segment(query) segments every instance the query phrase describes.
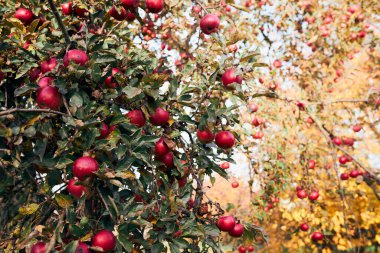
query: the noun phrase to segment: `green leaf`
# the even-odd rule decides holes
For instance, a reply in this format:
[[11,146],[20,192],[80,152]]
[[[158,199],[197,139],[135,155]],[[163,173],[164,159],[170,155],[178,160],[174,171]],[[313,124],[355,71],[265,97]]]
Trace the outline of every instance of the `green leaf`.
[[253,53],[251,54],[250,54],[242,58],[241,58],[240,62],[242,63],[243,62],[249,61],[250,63],[252,59],[257,56],[261,54],[257,53]]
[[121,233],[119,233],[118,238],[117,236],[118,240],[118,241],[126,251],[131,252],[132,252],[133,248],[133,243],[129,241],[127,236]]
[[71,242],[65,247],[65,249],[64,253],[75,253],[78,246],[79,242],[80,241],[76,240]]
[[161,243],[156,243],[158,244],[154,244],[152,247],[152,253],[160,253],[164,251],[164,245]]
[[74,106],[78,108],[83,106],[83,98],[77,93],[76,93],[71,97],[69,102],[71,106]]
[[127,86],[125,87],[124,87],[122,91],[126,94],[129,99],[131,99],[135,97],[141,93],[142,93],[142,90],[139,88]]
[[34,213],[38,210],[39,206],[39,204],[33,203],[28,205],[27,205],[19,208],[19,213],[23,215],[30,215]]
[[14,91],[14,95],[17,97],[18,96],[23,95],[31,90],[33,90],[39,87],[35,84],[26,84],[28,85],[24,85],[18,88]]
[[33,62],[29,62],[25,63],[18,69],[15,79],[18,79],[26,74],[30,69],[34,67],[38,67],[38,64],[37,64]]
[[55,199],[58,205],[62,208],[66,208],[70,207],[73,203],[73,199],[70,196],[58,193],[55,195]]

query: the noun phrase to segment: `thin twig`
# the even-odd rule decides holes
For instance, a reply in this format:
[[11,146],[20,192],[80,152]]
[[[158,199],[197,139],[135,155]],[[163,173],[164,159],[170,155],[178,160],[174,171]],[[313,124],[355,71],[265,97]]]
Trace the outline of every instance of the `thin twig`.
[[15,108],[11,109],[0,111],[0,116],[3,116],[15,113],[16,112],[34,112],[45,113],[49,113],[56,114],[64,116],[70,116],[67,114],[62,112],[49,109],[36,109],[18,108]]
[[60,28],[61,29],[64,36],[65,41],[68,46],[72,45],[71,44],[71,40],[66,28],[59,13],[58,12],[56,7],[53,1],[54,0],[48,0],[49,4],[56,19]]

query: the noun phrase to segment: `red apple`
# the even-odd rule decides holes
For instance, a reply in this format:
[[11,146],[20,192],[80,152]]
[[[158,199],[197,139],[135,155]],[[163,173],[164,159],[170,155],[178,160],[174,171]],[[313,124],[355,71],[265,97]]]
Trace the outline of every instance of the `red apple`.
[[344,154],[343,156],[340,156],[339,159],[340,164],[346,164],[347,162],[347,158]]
[[231,184],[232,188],[236,188],[239,187],[239,183],[238,182],[234,182]]
[[150,120],[152,124],[156,126],[160,126],[165,124],[168,122],[169,118],[170,115],[168,111],[163,110],[162,108],[158,107],[155,112],[150,115]]
[[258,110],[258,105],[254,103],[250,103],[248,106],[248,107],[251,111],[252,112],[257,112]]
[[178,184],[178,185],[180,188],[184,187],[187,183],[187,178],[188,180],[187,176],[186,176],[182,178],[177,180]]
[[157,157],[161,162],[165,164],[166,167],[170,168],[174,166],[173,154],[170,152],[169,152],[164,155],[159,157]]
[[68,192],[73,196],[78,199],[84,194],[86,189],[85,186],[81,185],[77,185],[78,179],[74,177],[69,180],[67,187]]
[[120,14],[114,5],[113,7],[112,5],[112,7],[109,12],[110,16],[119,21],[123,21],[127,16],[127,10],[123,7],[120,8]]
[[342,143],[342,142],[341,138],[337,137],[336,137],[334,138],[333,139],[333,143],[336,145],[340,146]]
[[42,74],[40,69],[38,68],[34,68],[30,70],[29,73],[29,77],[31,82],[33,82],[37,80]]
[[343,173],[340,175],[340,179],[343,180],[348,180],[349,178],[349,174],[347,173]]
[[223,216],[219,218],[217,224],[218,228],[222,231],[227,232],[233,229],[236,223],[236,221],[234,217],[232,216]]
[[235,138],[233,134],[231,132],[227,131],[220,131],[220,132],[216,134],[215,141],[216,145],[221,148],[224,149],[229,149],[233,147],[235,142]]
[[309,169],[314,169],[316,164],[315,160],[309,160],[308,165]]
[[225,169],[225,170],[230,168],[230,166],[229,162],[222,162],[224,163],[220,164],[220,168]]
[[127,113],[126,116],[130,121],[131,124],[134,125],[135,125],[140,128],[144,126],[146,122],[146,120],[142,111],[137,109],[135,110],[133,110]]
[[31,24],[34,19],[34,15],[32,11],[28,9],[24,8],[20,8],[18,9],[17,9],[14,15],[15,18],[20,20],[24,25],[28,25]]
[[90,253],[90,251],[89,247],[86,243],[80,242],[79,243],[76,249],[75,253]]
[[323,240],[324,236],[321,232],[316,231],[316,233],[315,231],[312,235],[312,240],[314,241],[318,241]]
[[75,63],[80,65],[83,66],[87,63],[88,59],[86,53],[81,50],[76,49],[72,49],[67,52],[63,59],[63,65],[67,67],[70,63],[72,61]]
[[70,2],[65,3],[61,4],[61,7],[63,15],[71,15],[72,13],[72,3]]
[[236,70],[234,68],[230,68],[225,71],[222,76],[222,82],[224,86],[228,86],[230,84],[235,82],[241,84],[242,82],[242,80],[240,76],[236,76],[235,73]]
[[98,171],[99,167],[98,163],[97,162],[94,158],[90,157],[81,157],[77,159],[76,159],[73,165],[73,173],[78,179],[82,181],[86,178],[93,175],[93,173]]
[[54,80],[52,79],[54,78],[50,77],[47,76],[42,78],[38,81],[38,85],[40,88],[44,88],[52,85]]
[[242,224],[238,223],[236,223],[234,227],[229,231],[229,234],[233,237],[241,237],[243,235],[244,231],[244,226]]
[[102,122],[102,123],[99,129],[100,135],[96,138],[100,139],[103,139],[107,137],[110,133],[111,132],[109,127],[108,127],[106,123]]
[[318,199],[319,195],[318,191],[312,191],[309,195],[309,197],[308,195],[309,200],[314,201]]
[[239,246],[238,249],[239,253],[246,253],[247,251],[247,249],[243,246]]
[[348,146],[353,146],[354,144],[354,139],[352,138],[346,137],[342,139],[343,143],[344,144]]
[[46,73],[52,71],[53,71],[57,64],[57,59],[53,57],[53,58],[47,60],[42,62],[40,66],[42,73]]
[[207,34],[208,35],[217,32],[219,27],[220,23],[219,17],[213,14],[207,14],[201,19],[200,23],[200,27],[203,33]]
[[357,132],[361,131],[362,127],[360,125],[357,125],[353,126],[353,131],[356,132]]
[[282,65],[282,64],[281,60],[277,59],[273,62],[273,66],[276,68],[280,68]]
[[123,74],[121,70],[117,68],[113,68],[112,71],[112,72],[111,76],[107,77],[105,81],[105,84],[107,88],[117,88],[119,85],[113,77],[114,76],[118,73]]
[[46,249],[46,245],[45,243],[40,241],[41,242],[36,242],[38,243],[34,244],[30,252],[33,253],[45,253]]
[[192,209],[194,206],[194,202],[195,204],[194,199],[190,198],[192,199],[188,199],[190,200],[187,202],[188,209]]
[[213,141],[215,137],[214,133],[207,128],[203,128],[205,129],[203,131],[199,129],[197,131],[197,136],[199,141],[204,144],[209,143]]
[[303,223],[300,225],[300,229],[303,231],[308,231],[309,229],[309,225],[307,223]]
[[254,247],[255,246],[251,245],[249,246],[248,246],[247,250],[248,248],[248,252],[254,252]]
[[163,137],[161,137],[155,144],[155,155],[156,155],[161,157],[165,155],[169,152],[170,152],[170,150],[166,143],[165,142]]
[[359,171],[355,169],[351,171],[349,175],[350,175],[351,178],[355,178],[359,176]]
[[297,191],[297,196],[299,199],[303,199],[307,197],[307,194],[305,190],[301,189],[302,190]]
[[301,185],[300,187],[299,184],[296,188],[296,190],[297,192],[303,189]]
[[48,109],[57,110],[61,107],[62,103],[62,96],[59,92],[58,88],[52,86],[48,86],[43,88],[38,89],[36,101],[39,107],[45,109],[50,108]]
[[79,17],[85,17],[85,15],[88,11],[86,9],[78,7],[77,6],[74,10],[75,14]]
[[101,230],[97,234],[96,233],[92,239],[92,247],[97,247],[101,248],[104,252],[109,252],[113,250],[116,246],[116,238],[111,231],[107,230]]
[[[135,16],[132,12],[128,11],[127,12],[126,20],[130,22],[134,21],[136,17]],[[128,47],[126,50],[127,54],[128,52],[127,51]]]
[[126,8],[130,9],[134,9],[138,7],[139,5],[139,0],[121,0],[122,5]]
[[149,12],[154,13],[158,13],[162,11],[164,7],[164,0],[146,0],[146,6]]

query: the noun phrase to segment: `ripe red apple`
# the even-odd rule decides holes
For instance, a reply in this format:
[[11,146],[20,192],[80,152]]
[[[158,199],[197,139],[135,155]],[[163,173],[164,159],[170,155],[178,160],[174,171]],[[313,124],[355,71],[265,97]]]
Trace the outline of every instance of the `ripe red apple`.
[[314,169],[316,164],[315,160],[309,160],[308,165],[309,169]]
[[37,80],[42,74],[40,69],[38,68],[34,68],[30,70],[29,73],[29,77],[31,82],[33,82]]
[[312,240],[314,241],[318,241],[323,240],[324,236],[321,232],[316,231],[316,233],[315,231],[312,235]]
[[305,190],[301,189],[302,190],[297,191],[297,196],[299,199],[303,199],[307,197],[307,194]]
[[165,124],[168,122],[169,118],[170,115],[168,111],[163,110],[162,108],[158,107],[155,112],[155,113],[150,114],[150,121],[153,125],[158,126],[160,126]]
[[61,4],[61,7],[63,15],[71,15],[72,13],[72,3],[70,2],[65,3]]
[[235,138],[233,134],[231,132],[227,131],[220,131],[220,132],[216,134],[215,141],[216,145],[221,148],[224,149],[229,149],[233,147],[235,142]]
[[31,253],[45,253],[46,249],[46,245],[45,243],[40,241],[33,245],[32,250],[31,248]]
[[120,8],[120,14],[114,5],[113,7],[112,5],[112,7],[109,12],[110,16],[119,21],[123,21],[127,16],[127,10],[123,7]]
[[301,185],[300,187],[299,184],[296,188],[296,190],[297,192],[303,189]]
[[177,180],[178,184],[178,185],[180,188],[184,187],[187,183],[187,176],[185,176],[182,178]]
[[340,175],[340,179],[343,180],[348,180],[349,178],[349,174],[347,173],[343,173]]
[[255,246],[251,245],[249,246],[248,246],[247,250],[248,248],[248,252],[254,252],[254,247]]
[[225,170],[230,168],[230,166],[229,162],[222,162],[224,163],[220,164],[220,168],[225,169]]
[[204,144],[209,143],[213,141],[215,137],[214,133],[207,128],[203,128],[205,129],[203,131],[199,129],[197,131],[197,136],[199,141]]
[[347,162],[347,158],[344,154],[343,156],[340,156],[339,159],[340,164],[346,164]]
[[200,23],[200,27],[203,33],[207,34],[208,35],[217,32],[219,27],[220,23],[219,17],[213,14],[207,14],[201,19]]
[[57,64],[57,59],[53,57],[53,58],[47,60],[42,62],[40,66],[42,73],[46,73],[52,71],[53,71]]
[[319,195],[318,191],[312,191],[309,195],[309,197],[308,195],[309,200],[314,201],[318,199]]
[[86,243],[80,242],[79,243],[76,249],[75,253],[90,253],[90,251],[89,247]]
[[157,158],[161,161],[161,162],[165,164],[166,167],[170,168],[174,166],[173,154],[170,152],[169,152],[164,155]]
[[307,223],[303,223],[300,225],[300,229],[303,231],[308,231],[309,229],[309,225]]
[[171,151],[170,150],[166,143],[165,142],[163,137],[161,137],[155,144],[155,155],[159,156],[163,156],[167,154],[167,153]]
[[31,24],[34,19],[34,15],[32,11],[28,9],[24,8],[21,8],[17,9],[14,15],[15,18],[20,20],[23,24],[27,26],[27,25]]
[[146,6],[149,12],[154,13],[158,13],[162,11],[164,7],[164,0],[146,0]]
[[239,183],[238,182],[234,182],[231,184],[232,188],[236,188],[239,187]]
[[77,16],[80,17],[85,17],[85,15],[88,11],[86,9],[78,7],[75,7],[74,11]]
[[76,159],[73,165],[73,173],[79,180],[83,181],[85,178],[93,175],[93,172],[97,172],[99,168],[99,166],[97,162],[94,158],[90,157],[81,157],[77,159]]
[[236,70],[234,68],[230,68],[225,71],[222,76],[222,82],[225,87],[226,87],[230,84],[235,82],[241,84],[242,82],[242,80],[240,76],[236,76],[235,73]]
[[110,133],[111,131],[107,124],[103,122],[102,122],[101,126],[99,128],[100,135],[96,138],[101,139],[103,139],[107,137]]
[[54,78],[50,77],[47,76],[42,78],[38,81],[38,85],[40,88],[44,88],[52,85],[53,83],[53,79]]
[[346,137],[342,139],[343,143],[344,144],[348,146],[353,146],[354,144],[354,138]]
[[239,253],[246,253],[247,251],[247,249],[243,246],[242,245],[238,247],[238,249]]
[[70,63],[72,61],[75,63],[80,65],[83,66],[87,63],[88,59],[86,53],[81,50],[76,49],[72,49],[67,52],[63,59],[63,63],[66,68]]
[[236,223],[236,221],[234,217],[232,216],[223,216],[219,218],[217,224],[218,228],[222,231],[227,232],[233,229]]
[[39,107],[45,109],[50,108],[48,109],[57,110],[61,107],[62,103],[62,96],[59,92],[58,88],[52,86],[48,86],[43,88],[38,89],[36,101]]
[[359,176],[359,171],[355,169],[351,171],[349,175],[350,175],[351,178],[355,178]]
[[130,121],[131,124],[134,125],[135,125],[140,128],[144,126],[146,122],[146,120],[142,111],[137,109],[135,110],[133,110],[127,113],[126,116]]
[[356,132],[357,132],[361,131],[362,127],[360,125],[357,125],[353,126],[353,131]]
[[81,185],[77,185],[78,179],[74,177],[69,180],[67,187],[68,192],[73,196],[78,199],[84,194],[86,189],[85,186]]
[[336,145],[340,146],[342,143],[342,142],[341,138],[337,137],[336,137],[334,138],[333,139],[333,143]]
[[111,231],[107,230],[101,230],[97,234],[96,233],[92,239],[92,247],[97,247],[101,248],[104,252],[109,252],[113,250],[116,246],[116,238]]
[[254,103],[250,103],[248,106],[248,107],[251,111],[252,112],[257,112],[258,110],[258,105]]
[[111,76],[107,77],[105,81],[105,83],[106,87],[111,88],[117,88],[119,85],[113,77],[114,76],[118,73],[123,74],[121,70],[117,68],[113,68],[112,71],[112,72]]
[[229,234],[233,237],[241,237],[243,235],[244,231],[244,226],[242,224],[238,223],[236,223],[234,227],[229,231]]
[[134,9],[138,7],[139,5],[139,0],[121,0],[122,5],[126,8],[130,9]]
[[280,68],[282,65],[282,64],[281,60],[277,59],[273,62],[273,66],[276,68]]
[[[134,21],[136,17],[135,16],[131,11],[127,11],[127,13],[126,20],[130,22]],[[126,48],[126,52],[128,53],[128,48]]]

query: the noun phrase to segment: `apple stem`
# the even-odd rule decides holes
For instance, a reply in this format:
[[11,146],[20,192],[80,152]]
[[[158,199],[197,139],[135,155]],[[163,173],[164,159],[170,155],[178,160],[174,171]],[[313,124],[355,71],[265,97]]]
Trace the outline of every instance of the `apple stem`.
[[56,7],[53,1],[54,0],[48,0],[49,4],[56,19],[61,30],[62,30],[66,44],[70,46],[72,46],[72,42],[65,26],[63,23],[62,19],[59,13],[58,12]]

